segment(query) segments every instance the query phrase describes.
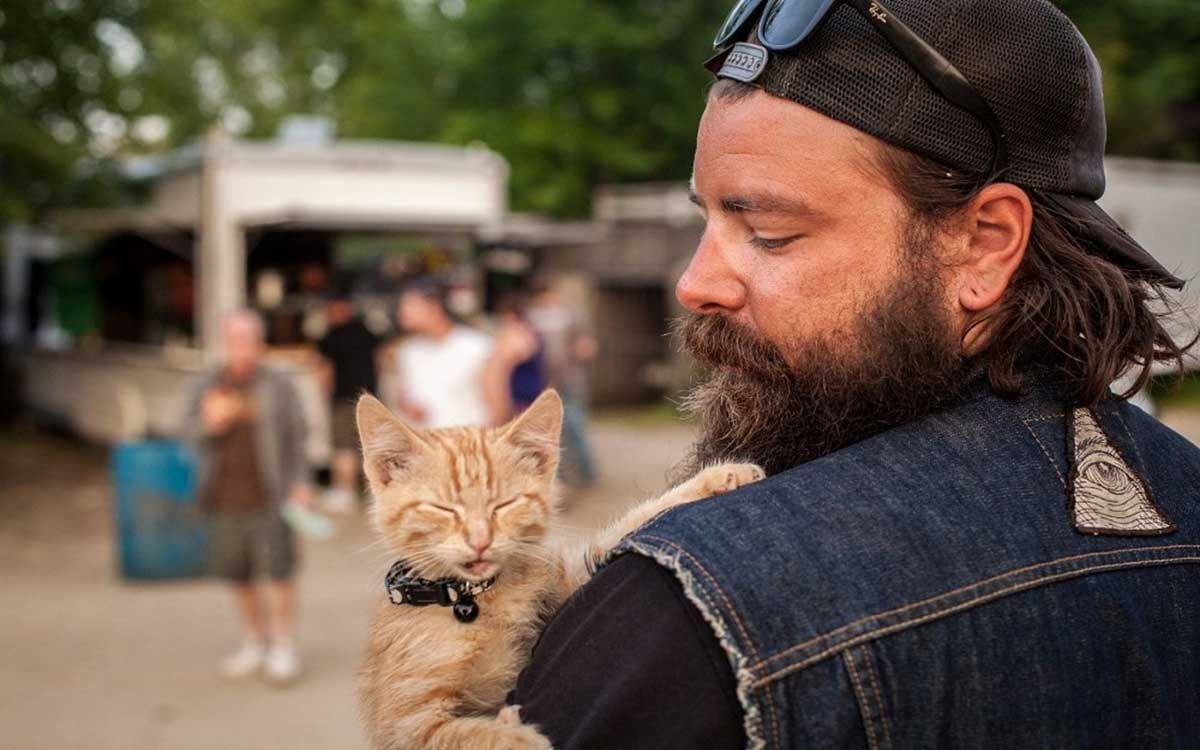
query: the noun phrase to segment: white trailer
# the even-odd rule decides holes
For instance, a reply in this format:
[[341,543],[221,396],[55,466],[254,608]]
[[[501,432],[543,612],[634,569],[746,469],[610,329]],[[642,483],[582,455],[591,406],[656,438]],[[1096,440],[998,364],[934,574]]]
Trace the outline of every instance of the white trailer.
[[[314,144],[238,141],[214,134],[199,145],[179,151],[160,161],[133,165],[153,180],[149,202],[135,209],[66,211],[54,218],[49,232],[11,231],[6,235],[4,320],[1,331],[18,356],[27,404],[90,438],[103,441],[130,439],[149,433],[172,434],[178,426],[183,389],[201,368],[219,358],[219,325],[222,315],[247,304],[247,235],[272,226],[335,232],[419,232],[471,242],[500,232],[507,212],[508,163],[483,146],[460,147],[390,142],[342,141]],[[171,238],[177,252],[189,257],[194,281],[193,334],[189,340],[154,346],[71,341],[66,337],[29,330],[28,276],[31,262],[70,252],[55,237],[62,233],[101,236],[116,232],[137,232]],[[313,436],[310,455],[322,463],[328,454],[326,405],[311,372],[293,365]]]

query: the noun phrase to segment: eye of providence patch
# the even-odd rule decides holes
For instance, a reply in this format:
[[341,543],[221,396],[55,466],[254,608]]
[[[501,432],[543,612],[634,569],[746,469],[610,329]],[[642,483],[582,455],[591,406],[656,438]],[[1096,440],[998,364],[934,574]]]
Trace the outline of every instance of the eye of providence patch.
[[1176,528],[1154,503],[1148,487],[1110,439],[1096,415],[1089,408],[1076,408],[1069,414],[1067,428],[1068,459],[1070,464],[1068,488],[1070,516],[1073,527],[1080,533],[1099,535],[1136,536],[1161,535],[1173,532]]

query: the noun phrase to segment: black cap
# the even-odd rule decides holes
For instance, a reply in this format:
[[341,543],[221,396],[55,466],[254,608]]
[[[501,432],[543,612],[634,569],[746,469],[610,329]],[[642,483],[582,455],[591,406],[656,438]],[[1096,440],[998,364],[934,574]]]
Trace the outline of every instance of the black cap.
[[[1008,168],[999,179],[1047,194],[1056,212],[1071,219],[1076,237],[1091,251],[1155,283],[1178,290],[1184,283],[1167,270],[1095,203],[1105,190],[1103,159],[1106,133],[1100,66],[1090,47],[1071,21],[1046,0],[887,0],[887,9],[955,66],[992,107],[1007,134]],[[787,52],[771,52],[756,44],[756,23],[747,23],[741,42],[708,62],[718,76],[752,83],[766,92],[796,102],[896,146],[933,159],[953,169],[980,174],[989,168],[993,139],[984,123],[938,94],[853,7],[843,3],[833,9],[818,30]]]

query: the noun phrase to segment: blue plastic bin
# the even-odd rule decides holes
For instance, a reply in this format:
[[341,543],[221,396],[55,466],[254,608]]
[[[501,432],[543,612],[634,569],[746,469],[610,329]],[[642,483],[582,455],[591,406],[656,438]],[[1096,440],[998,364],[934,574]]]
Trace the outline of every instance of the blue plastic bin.
[[180,442],[156,440],[122,443],[115,447],[112,457],[112,480],[114,484],[117,544],[120,570],[125,577],[133,579],[171,579],[197,577],[205,574],[207,566],[207,547],[205,523],[197,501],[195,464],[189,452]]

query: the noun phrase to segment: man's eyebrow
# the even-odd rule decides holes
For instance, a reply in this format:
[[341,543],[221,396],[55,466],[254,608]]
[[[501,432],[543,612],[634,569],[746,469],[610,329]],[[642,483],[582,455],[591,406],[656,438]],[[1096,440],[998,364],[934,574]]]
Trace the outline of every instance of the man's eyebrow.
[[[718,203],[724,211],[731,213],[774,213],[794,215],[819,215],[818,211],[802,200],[785,198],[776,195],[742,196],[723,196]],[[688,196],[690,201],[698,206],[705,206],[694,188],[689,188]]]

